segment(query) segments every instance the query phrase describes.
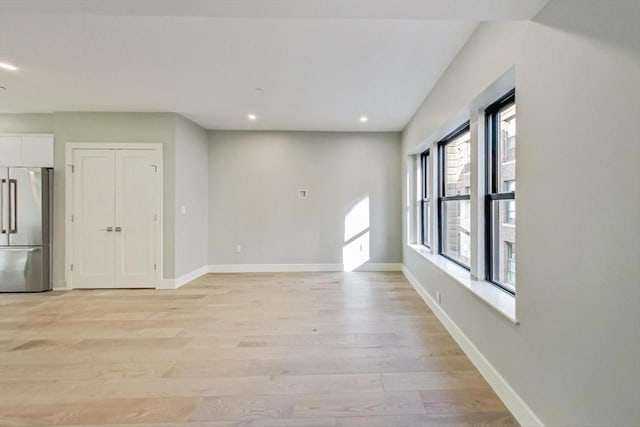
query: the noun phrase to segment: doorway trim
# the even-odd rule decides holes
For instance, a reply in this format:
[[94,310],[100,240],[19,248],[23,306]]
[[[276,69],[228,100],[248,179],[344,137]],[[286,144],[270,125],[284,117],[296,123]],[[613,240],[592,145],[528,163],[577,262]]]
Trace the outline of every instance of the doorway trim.
[[155,272],[154,281],[156,290],[161,287],[163,272],[163,209],[164,205],[163,194],[164,171],[163,166],[163,145],[159,143],[108,143],[66,142],[65,147],[65,161],[64,165],[65,185],[65,201],[64,212],[65,234],[65,262],[64,266],[66,287],[69,290],[74,289],[73,282],[73,273],[71,269],[73,262],[74,237],[72,215],[74,203],[73,196],[73,150],[77,149],[92,150],[146,150],[155,151],[158,156],[158,175],[157,195],[158,204],[157,208],[158,218],[156,225],[156,261],[158,267]]

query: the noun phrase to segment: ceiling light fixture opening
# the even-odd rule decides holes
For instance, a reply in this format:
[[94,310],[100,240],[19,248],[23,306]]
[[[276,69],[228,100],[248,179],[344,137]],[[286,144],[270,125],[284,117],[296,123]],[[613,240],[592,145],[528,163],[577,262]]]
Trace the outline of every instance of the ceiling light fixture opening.
[[8,63],[0,62],[0,68],[10,71],[17,71],[18,69],[17,67],[13,65]]
[[250,112],[247,116],[248,119],[252,121],[254,121],[258,118],[257,117],[255,114],[251,113]]
[[368,121],[368,117],[364,115],[362,115],[361,117],[360,115],[359,121],[362,123],[366,123]]

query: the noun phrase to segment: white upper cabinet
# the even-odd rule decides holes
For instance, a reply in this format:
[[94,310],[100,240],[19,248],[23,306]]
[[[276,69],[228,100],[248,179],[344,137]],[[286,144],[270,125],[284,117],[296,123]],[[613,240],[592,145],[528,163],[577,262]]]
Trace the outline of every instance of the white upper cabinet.
[[53,167],[54,140],[53,135],[40,135],[34,136],[28,135],[22,137],[22,166],[29,167]]
[[47,134],[15,134],[11,135],[0,135],[0,166],[29,167],[53,167],[54,163],[54,136]]
[[22,162],[22,149],[21,144],[22,138],[18,136],[0,136],[0,166],[20,166],[19,162]]

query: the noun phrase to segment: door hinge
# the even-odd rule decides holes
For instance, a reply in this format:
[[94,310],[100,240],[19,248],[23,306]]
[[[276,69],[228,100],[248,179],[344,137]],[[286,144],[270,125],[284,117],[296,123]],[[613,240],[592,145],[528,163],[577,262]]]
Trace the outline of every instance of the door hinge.
[[71,222],[74,222],[74,216],[72,213],[71,218]]
[[157,264],[154,263],[154,270],[157,270]]
[[154,221],[158,221],[158,215],[154,215]]
[[154,168],[154,172],[156,173],[158,172],[158,168],[157,165],[152,165],[150,166]]
[[74,173],[75,172],[75,168],[73,164],[70,164],[69,166],[71,169],[71,173]]
[[74,270],[74,266],[72,263],[70,266],[70,270],[73,271]]

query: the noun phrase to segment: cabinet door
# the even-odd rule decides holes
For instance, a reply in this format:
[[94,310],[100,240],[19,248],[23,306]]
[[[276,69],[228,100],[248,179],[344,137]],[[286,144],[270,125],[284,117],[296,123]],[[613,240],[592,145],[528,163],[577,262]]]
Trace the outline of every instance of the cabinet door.
[[22,137],[22,166],[29,167],[54,167],[54,139],[52,135],[46,135],[30,136],[26,135]]
[[22,166],[22,146],[21,142],[22,138],[19,136],[0,136],[0,166]]

